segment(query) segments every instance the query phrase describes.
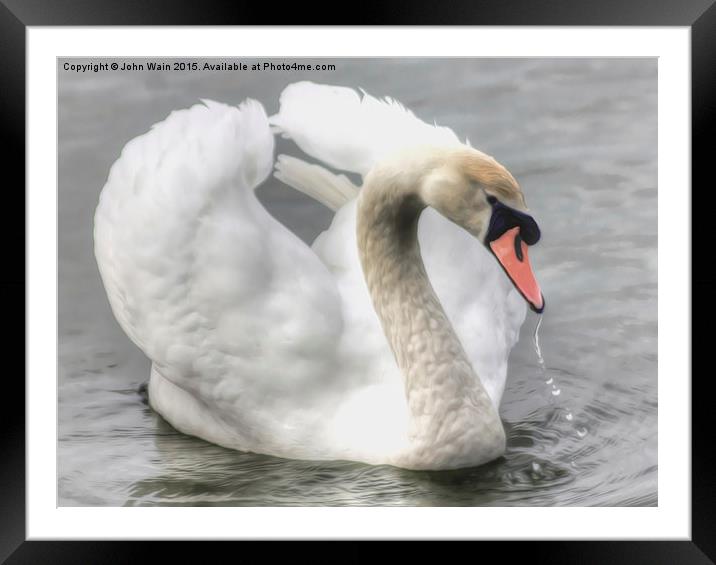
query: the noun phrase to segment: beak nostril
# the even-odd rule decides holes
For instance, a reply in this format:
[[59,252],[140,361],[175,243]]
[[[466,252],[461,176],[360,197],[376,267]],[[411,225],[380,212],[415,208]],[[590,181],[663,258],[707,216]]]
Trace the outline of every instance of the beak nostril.
[[523,262],[522,242],[522,238],[520,234],[519,233],[515,236],[514,241],[514,247],[516,256],[520,262]]

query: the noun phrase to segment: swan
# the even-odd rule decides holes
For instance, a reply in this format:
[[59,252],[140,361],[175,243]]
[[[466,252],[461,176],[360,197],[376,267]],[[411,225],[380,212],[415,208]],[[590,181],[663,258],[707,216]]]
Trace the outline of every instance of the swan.
[[[529,307],[540,313],[545,303],[529,263],[528,248],[541,236],[516,179],[493,158],[461,141],[451,129],[428,124],[392,98],[378,99],[350,88],[302,82],[289,85],[280,96],[280,111],[269,119],[261,103],[249,98],[236,107],[207,100],[172,114],[124,147],[101,192],[94,220],[95,256],[112,311],[125,333],[150,358],[149,405],[179,431],[233,449],[296,459],[349,460],[423,470],[453,469],[480,465],[504,454],[505,434],[498,411],[507,372],[507,359]],[[309,247],[266,211],[254,191],[273,172],[279,180],[309,195],[336,211],[331,224]],[[274,135],[286,137],[322,165],[281,154],[274,163]],[[344,174],[331,172],[326,166],[363,177],[360,189]]]

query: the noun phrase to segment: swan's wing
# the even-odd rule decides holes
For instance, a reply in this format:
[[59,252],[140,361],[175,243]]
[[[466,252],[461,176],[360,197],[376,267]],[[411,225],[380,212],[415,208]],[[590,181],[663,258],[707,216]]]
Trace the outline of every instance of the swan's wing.
[[393,152],[415,145],[459,145],[460,141],[451,129],[429,124],[421,120],[398,102],[390,98],[378,99],[364,92],[362,96],[353,89],[339,86],[323,85],[305,81],[291,84],[285,88],[280,97],[280,112],[269,119],[271,123],[283,136],[294,140],[303,151],[315,158],[335,168],[365,175],[376,162]]
[[249,100],[237,108],[209,102],[176,112],[141,136],[129,142],[111,170],[95,215],[95,254],[112,309],[122,328],[153,362],[158,372],[177,386],[204,400],[212,414],[234,414],[226,428],[244,435],[235,443],[247,450],[258,441],[271,446],[271,437],[258,438],[285,423],[289,406],[299,410],[307,396],[331,387],[335,374],[335,352],[343,327],[339,294],[331,275],[313,251],[267,213],[252,192],[270,173],[273,160],[273,137],[262,105]]

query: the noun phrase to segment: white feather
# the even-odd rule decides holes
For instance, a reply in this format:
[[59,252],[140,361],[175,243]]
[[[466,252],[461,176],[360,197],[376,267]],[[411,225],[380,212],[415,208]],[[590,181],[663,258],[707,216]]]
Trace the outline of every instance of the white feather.
[[357,195],[359,189],[344,175],[336,175],[324,168],[287,155],[279,155],[276,163],[274,176],[286,184],[318,201],[330,209],[335,211]]
[[334,168],[358,173],[364,175],[379,161],[398,151],[417,145],[460,146],[460,141],[451,129],[425,123],[398,102],[390,98],[378,99],[364,92],[362,98],[354,89],[338,86],[322,85],[306,81],[292,84],[285,88],[280,97],[280,112],[269,119],[276,131],[293,140],[305,152]]

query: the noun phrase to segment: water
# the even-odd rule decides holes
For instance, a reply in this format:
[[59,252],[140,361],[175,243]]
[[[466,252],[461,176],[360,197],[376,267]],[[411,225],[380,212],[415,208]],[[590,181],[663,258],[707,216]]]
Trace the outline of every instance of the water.
[[[337,71],[309,73],[156,73],[146,72],[79,74],[59,72],[59,408],[58,503],[63,506],[85,505],[437,505],[657,505],[657,166],[656,60],[644,59],[435,59],[373,60],[332,60]],[[289,82],[305,79],[362,87],[374,94],[395,96],[422,117],[451,127],[505,164],[523,185],[529,206],[542,227],[543,238],[529,253],[547,302],[543,323],[530,313],[510,359],[509,374],[501,411],[509,438],[506,457],[479,468],[448,472],[417,472],[345,462],[320,463],[287,460],[230,451],[178,433],[147,406],[142,387],[149,375],[149,361],[130,343],[112,317],[92,255],[92,214],[108,171],[125,143],[174,110],[207,98],[236,103],[249,95],[262,101],[270,114],[278,109],[278,93]],[[330,223],[330,211],[272,180],[258,194],[274,215],[308,242]],[[293,151],[291,143],[279,141],[279,151]]]

